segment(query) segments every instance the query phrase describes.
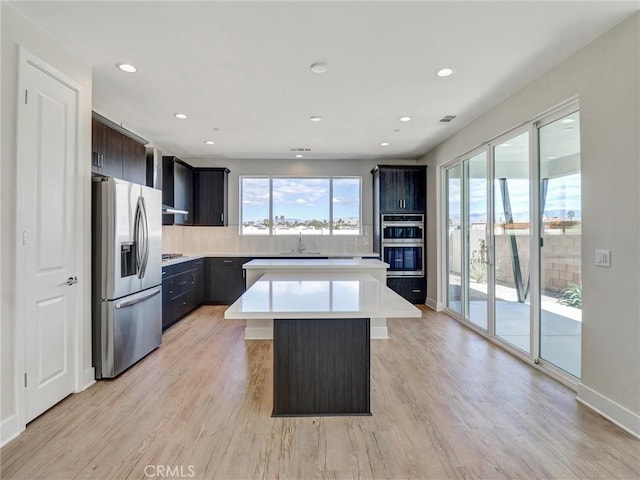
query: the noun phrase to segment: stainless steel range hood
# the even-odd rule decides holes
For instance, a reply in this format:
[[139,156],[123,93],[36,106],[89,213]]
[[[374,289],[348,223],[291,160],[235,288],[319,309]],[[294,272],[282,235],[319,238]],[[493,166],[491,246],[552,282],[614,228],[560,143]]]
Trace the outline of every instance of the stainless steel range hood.
[[[146,147],[147,167],[147,184],[157,189],[162,190],[162,153],[159,149],[149,146]],[[162,204],[162,214],[182,214],[186,215],[190,213],[185,210],[178,209],[170,205]]]

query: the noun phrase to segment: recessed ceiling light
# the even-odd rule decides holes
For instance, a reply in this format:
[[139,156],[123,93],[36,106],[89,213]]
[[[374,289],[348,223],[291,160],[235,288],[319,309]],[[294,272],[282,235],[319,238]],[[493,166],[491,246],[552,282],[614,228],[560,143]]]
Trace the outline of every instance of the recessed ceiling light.
[[509,147],[512,145],[509,143],[503,143],[498,146],[500,147]]
[[121,70],[128,73],[135,73],[137,70],[135,66],[128,64],[123,63],[121,64],[117,64],[117,67]]
[[326,72],[327,68],[327,64],[322,62],[316,62],[312,64],[311,63],[310,69],[311,67],[312,72],[320,74]]
[[303,155],[301,154],[296,154],[295,157],[298,158],[303,158]]
[[436,72],[437,76],[442,77],[447,77],[453,74],[455,70],[449,67],[445,67],[440,69]]
[[187,115],[182,113],[176,113],[174,114],[175,118],[182,119],[186,119],[187,117]]
[[546,158],[550,160],[553,160],[559,158],[556,156],[547,156]]
[[209,145],[214,145],[215,143],[215,142],[211,140],[208,140],[203,142],[206,144]]
[[380,143],[380,145],[381,146],[385,147],[390,145],[390,143],[388,142],[384,142]]
[[411,120],[411,117],[409,116],[403,116],[402,118],[401,116],[399,120],[402,122],[407,122]]
[[318,122],[322,120],[322,118],[318,116],[311,116],[310,119],[312,122]]
[[576,121],[572,118],[565,118],[561,120],[560,123],[565,124],[575,123],[574,122]]

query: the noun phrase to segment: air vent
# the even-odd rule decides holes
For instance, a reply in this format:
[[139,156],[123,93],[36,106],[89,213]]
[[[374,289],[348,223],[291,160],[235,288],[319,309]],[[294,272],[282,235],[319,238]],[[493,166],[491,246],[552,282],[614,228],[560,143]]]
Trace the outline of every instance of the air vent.
[[291,148],[290,151],[295,152],[310,152],[311,150],[311,148]]
[[445,116],[439,120],[439,123],[448,123],[452,121],[452,120],[456,118],[456,116],[452,115],[449,115]]

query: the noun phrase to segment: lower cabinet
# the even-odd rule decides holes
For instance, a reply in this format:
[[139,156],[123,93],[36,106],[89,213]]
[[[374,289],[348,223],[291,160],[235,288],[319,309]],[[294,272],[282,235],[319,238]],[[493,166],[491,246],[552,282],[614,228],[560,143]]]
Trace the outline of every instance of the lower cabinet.
[[206,288],[204,302],[211,304],[219,304],[230,305],[242,295],[245,291],[245,277],[242,265],[253,258],[235,257],[213,257],[206,259],[205,268],[205,280]]
[[401,277],[397,278],[387,278],[387,286],[393,290],[408,301],[414,304],[424,304],[426,297],[426,283],[424,277]]
[[204,259],[195,259],[163,267],[163,300],[162,304],[163,308],[162,320],[163,330],[172,325],[199,306],[203,303],[204,299],[205,286],[204,271]]

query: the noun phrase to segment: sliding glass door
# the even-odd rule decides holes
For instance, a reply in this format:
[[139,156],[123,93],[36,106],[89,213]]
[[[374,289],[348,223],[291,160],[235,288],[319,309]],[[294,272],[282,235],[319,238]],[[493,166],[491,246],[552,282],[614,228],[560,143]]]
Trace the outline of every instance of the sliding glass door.
[[522,356],[544,367],[563,371],[580,378],[581,312],[581,231],[579,114],[575,105],[554,113],[502,136],[444,167],[446,219],[446,307],[453,315]]
[[581,196],[579,111],[564,111],[539,124],[539,142],[541,235],[540,266],[540,358],[576,377],[580,378],[582,301],[581,278]]
[[487,237],[488,213],[488,184],[487,155],[484,151],[463,161],[465,193],[464,200],[464,239],[463,245],[466,268],[464,278],[465,318],[471,323],[484,330],[488,328],[488,280],[489,241]]
[[494,172],[493,188],[494,212],[493,240],[494,250],[495,332],[496,336],[525,352],[530,352],[531,327],[530,302],[530,272],[529,266],[531,229],[529,161],[529,131],[505,138],[493,146]]
[[456,165],[446,171],[446,177],[445,181],[447,204],[446,202],[447,233],[447,307],[454,312],[462,314],[462,306],[461,276],[462,268],[462,168],[460,165]]

